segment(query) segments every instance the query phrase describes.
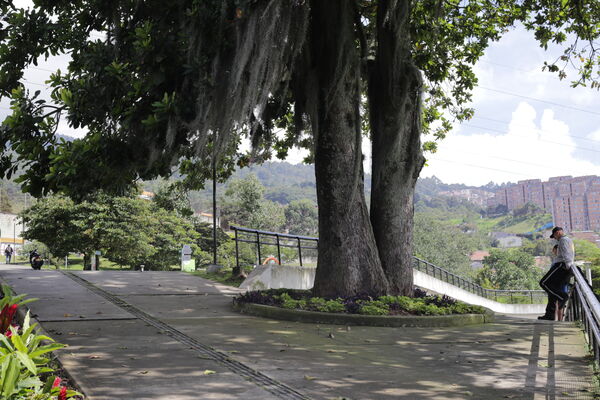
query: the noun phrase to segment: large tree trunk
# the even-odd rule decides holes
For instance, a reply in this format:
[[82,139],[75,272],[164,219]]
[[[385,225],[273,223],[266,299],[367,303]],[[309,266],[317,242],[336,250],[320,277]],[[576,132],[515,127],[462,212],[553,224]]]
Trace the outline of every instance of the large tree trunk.
[[359,106],[360,94],[359,60],[357,52],[354,24],[354,2],[345,0],[313,0],[311,6],[311,33],[307,44],[311,66],[306,84],[310,93],[306,100],[315,139],[315,169],[319,210],[319,225],[318,264],[313,292],[319,296],[349,296],[359,293],[386,294],[388,286],[380,261],[364,197]]
[[413,197],[416,181],[424,162],[420,140],[420,113],[422,80],[420,72],[413,63],[410,50],[411,42],[409,32],[410,1],[381,0],[378,5],[377,26],[378,47],[375,61],[369,71],[369,89],[370,117],[373,143],[372,158],[371,220],[383,268],[388,280],[391,294],[411,295],[413,290],[412,266],[413,206]]

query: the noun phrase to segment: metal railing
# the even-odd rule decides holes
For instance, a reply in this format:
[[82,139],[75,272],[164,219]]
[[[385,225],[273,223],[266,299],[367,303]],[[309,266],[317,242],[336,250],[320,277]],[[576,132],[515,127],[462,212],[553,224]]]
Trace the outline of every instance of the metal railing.
[[472,281],[455,274],[419,258],[413,256],[413,268],[440,280],[467,291],[488,299],[503,303],[541,304],[545,302],[547,298],[547,294],[542,290],[503,290],[487,289]]
[[575,283],[571,297],[568,306],[566,317],[567,321],[577,321],[581,323],[589,345],[593,353],[596,365],[600,365],[600,303],[579,268],[572,268]]
[[[234,226],[230,226],[234,233],[234,239],[236,243],[236,266],[240,268],[240,247],[239,243],[247,243],[253,245],[253,251],[255,255],[256,265],[262,264],[263,256],[268,254],[276,257],[278,264],[296,264],[296,262],[301,266],[305,265],[308,258],[316,258],[318,238],[312,237],[279,233],[246,228]],[[282,248],[295,250],[291,256],[282,252]]]
[[[309,252],[312,258],[316,263],[318,238],[264,231],[239,227],[231,226],[236,244],[236,266],[240,268],[240,243],[253,245],[253,261],[257,265],[262,264],[263,256],[267,254],[277,254],[277,264],[297,265],[304,266],[307,252]],[[542,290],[499,290],[487,289],[471,281],[417,257],[413,257],[413,268],[433,277],[467,291],[488,299],[503,303],[540,304],[545,303],[548,295]],[[292,255],[283,256],[282,248],[295,249]]]

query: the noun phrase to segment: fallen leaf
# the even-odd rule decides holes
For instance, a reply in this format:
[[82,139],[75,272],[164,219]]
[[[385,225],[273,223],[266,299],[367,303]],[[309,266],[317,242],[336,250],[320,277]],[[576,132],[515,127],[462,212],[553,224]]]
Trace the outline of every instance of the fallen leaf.
[[71,317],[74,315],[66,313],[62,316],[67,317]]
[[216,374],[216,371],[210,370],[206,369],[208,370],[204,370],[203,374],[205,375],[209,375]]
[[312,376],[306,375],[304,377],[305,380],[311,381],[316,379],[317,378]]

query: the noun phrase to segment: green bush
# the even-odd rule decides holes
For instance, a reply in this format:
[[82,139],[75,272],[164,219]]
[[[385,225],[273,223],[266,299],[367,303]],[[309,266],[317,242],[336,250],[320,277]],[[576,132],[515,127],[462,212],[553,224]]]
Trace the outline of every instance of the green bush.
[[[36,324],[31,325],[29,313],[27,313],[21,331],[11,325],[10,330],[10,336],[0,334],[0,346],[2,379],[0,383],[0,392],[2,399],[11,400],[31,399],[44,400],[53,398],[59,394],[61,388],[53,385],[55,376],[48,377],[45,383],[40,379],[40,375],[50,373],[54,370],[47,366],[49,360],[45,355],[53,351],[63,348],[64,345],[56,343],[49,337],[43,335],[39,335],[35,332]],[[69,390],[65,392],[67,399],[81,394]]]
[[427,315],[440,315],[473,313],[480,314],[485,313],[485,308],[458,302],[446,296],[429,296],[412,298],[404,296],[382,296],[376,299],[367,296],[346,298],[328,299],[317,297],[311,297],[310,291],[283,289],[269,289],[271,290],[251,292],[236,297],[237,302],[263,304],[290,309],[335,313],[347,313],[369,315],[396,315],[400,314]]
[[320,312],[327,312],[334,313],[345,312],[346,308],[341,299],[331,300],[326,300],[322,298],[311,298],[308,304],[310,308]]
[[373,300],[375,301],[363,302],[360,307],[359,312],[360,314],[369,315],[389,315],[389,305],[382,301]]

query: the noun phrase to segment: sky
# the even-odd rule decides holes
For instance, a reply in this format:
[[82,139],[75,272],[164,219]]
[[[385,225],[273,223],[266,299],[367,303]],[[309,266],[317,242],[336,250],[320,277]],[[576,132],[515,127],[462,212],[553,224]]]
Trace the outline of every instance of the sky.
[[428,162],[421,172],[422,177],[436,176],[445,183],[460,183],[479,186],[492,181],[496,183],[511,182],[528,179],[546,179],[551,176],[573,175],[600,175],[600,92],[594,88],[570,88],[570,78],[560,81],[556,75],[542,71],[543,61],[552,61],[562,53],[557,47],[546,52],[533,40],[531,33],[521,29],[516,29],[491,46],[476,67],[479,84],[474,93],[475,118],[462,124],[455,124],[452,133],[440,143],[438,153],[427,154]]
[[[560,81],[555,74],[542,71],[543,61],[552,61],[562,53],[561,48],[552,48],[546,52],[540,48],[530,32],[517,28],[506,34],[499,42],[493,44],[474,69],[480,81],[473,98],[474,118],[462,124],[455,124],[451,133],[439,143],[437,153],[426,153],[427,163],[421,173],[421,177],[435,176],[445,183],[459,183],[478,186],[491,182],[500,183],[531,179],[547,179],[552,176],[573,175],[600,175],[600,91],[588,88],[570,88],[570,78]],[[42,90],[42,96],[47,97],[45,82],[52,71],[58,68],[66,70],[69,58],[65,56],[54,57],[25,72],[25,84],[31,91]],[[72,129],[64,121],[58,132],[62,134],[81,138],[86,131]],[[370,173],[370,144],[365,140],[362,151],[365,155],[365,171]],[[304,151],[291,151],[287,161],[294,163],[302,162]],[[8,104],[4,99],[0,104],[0,121],[8,114]]]

